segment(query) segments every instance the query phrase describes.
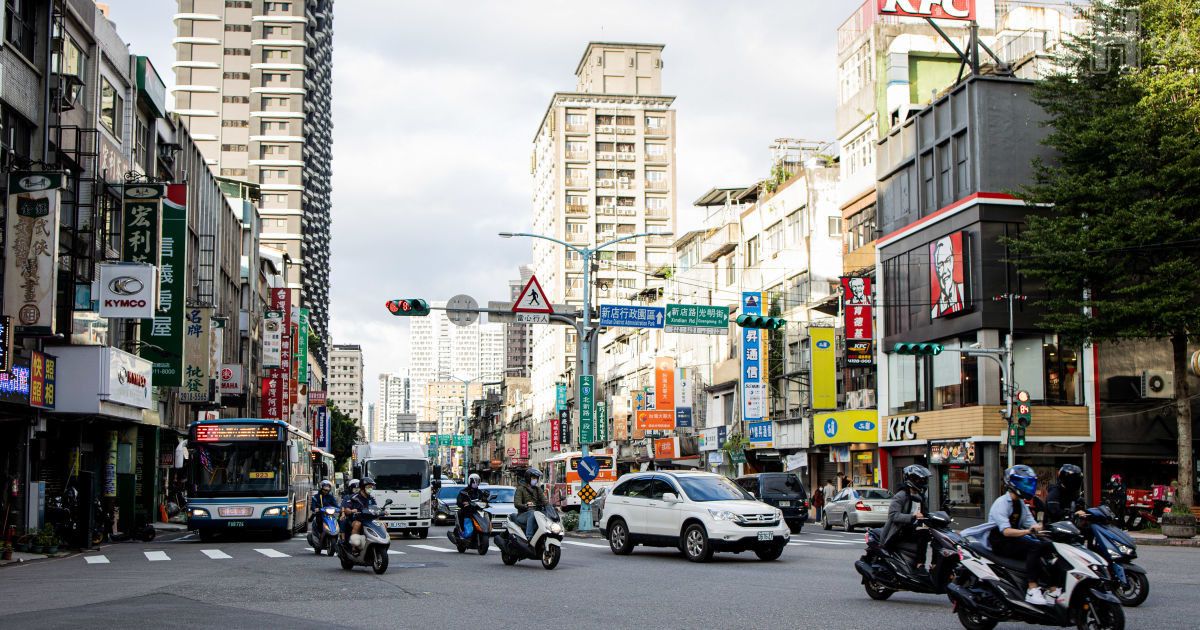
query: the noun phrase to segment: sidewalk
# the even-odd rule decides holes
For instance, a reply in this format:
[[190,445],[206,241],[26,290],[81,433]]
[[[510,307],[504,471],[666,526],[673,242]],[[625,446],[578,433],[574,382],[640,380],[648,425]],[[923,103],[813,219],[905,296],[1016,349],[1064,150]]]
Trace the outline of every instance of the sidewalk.
[[52,555],[13,551],[12,560],[0,560],[0,567],[10,565],[16,565],[53,558],[60,558],[79,553],[73,550],[60,550]]
[[573,531],[568,531],[563,534],[567,537],[585,539],[603,539],[603,537],[597,528],[595,530],[587,532]]
[[188,531],[188,527],[185,523],[165,522],[155,522],[154,526],[157,532],[175,532]]
[[1171,539],[1162,534],[1153,534],[1133,531],[1127,533],[1138,545],[1164,546],[1187,547],[1200,548],[1200,536],[1196,536],[1186,539]]

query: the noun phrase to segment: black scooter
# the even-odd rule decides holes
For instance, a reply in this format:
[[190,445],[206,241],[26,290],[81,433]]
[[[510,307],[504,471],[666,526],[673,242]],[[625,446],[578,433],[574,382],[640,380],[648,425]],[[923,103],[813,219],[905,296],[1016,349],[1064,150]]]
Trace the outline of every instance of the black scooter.
[[464,553],[468,549],[476,549],[479,555],[486,555],[489,549],[491,536],[491,514],[487,510],[491,498],[490,494],[485,500],[477,500],[470,502],[475,509],[470,511],[470,516],[464,516],[464,510],[460,508],[455,526],[447,532],[447,537],[456,547],[459,553]]
[[1136,544],[1132,537],[1114,525],[1117,519],[1107,504],[1086,509],[1086,516],[1078,518],[1077,523],[1087,539],[1087,548],[1105,558],[1110,564],[1116,583],[1112,592],[1124,606],[1135,607],[1143,603],[1149,595],[1149,584],[1146,570],[1132,561],[1137,558]]
[[962,540],[961,536],[950,528],[952,520],[946,512],[937,510],[916,523],[918,529],[930,532],[931,563],[929,572],[917,572],[913,569],[915,550],[904,544],[895,550],[886,549],[882,543],[882,528],[869,529],[866,535],[866,550],[862,558],[855,562],[855,568],[862,576],[862,583],[867,594],[874,600],[887,600],[895,591],[909,591],[919,593],[944,594],[959,560],[956,546]]

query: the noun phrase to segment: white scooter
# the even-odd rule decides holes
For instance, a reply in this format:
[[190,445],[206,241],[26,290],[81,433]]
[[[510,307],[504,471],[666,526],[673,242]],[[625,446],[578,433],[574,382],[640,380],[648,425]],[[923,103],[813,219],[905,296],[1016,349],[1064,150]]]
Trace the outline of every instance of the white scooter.
[[554,506],[548,505],[540,508],[531,508],[530,512],[536,523],[532,538],[527,538],[525,534],[525,526],[515,521],[516,515],[510,516],[504,523],[504,527],[494,534],[494,540],[501,553],[501,558],[505,565],[513,565],[521,559],[540,559],[543,567],[548,570],[554,569],[560,560],[563,531],[560,515]]
[[350,570],[355,566],[370,566],[376,574],[383,574],[387,570],[389,559],[390,538],[385,527],[375,520],[384,514],[383,510],[393,502],[390,498],[381,506],[370,506],[357,515],[362,526],[363,541],[356,547],[349,541],[339,538],[336,548],[343,569]]
[[1123,630],[1125,623],[1123,608],[1112,592],[1115,582],[1107,561],[1083,546],[1083,536],[1072,523],[1065,521],[1051,524],[1046,532],[1053,544],[1053,558],[1045,560],[1047,568],[1061,562],[1066,564],[1066,576],[1062,594],[1055,603],[1042,605],[1025,602],[1026,587],[1029,580],[1024,571],[1024,561],[997,555],[977,540],[967,537],[958,547],[961,560],[952,583],[947,586],[947,593],[963,627],[969,630],[992,630],[999,622],[1010,620],[1042,625],[1063,626],[1073,625],[1082,630]]

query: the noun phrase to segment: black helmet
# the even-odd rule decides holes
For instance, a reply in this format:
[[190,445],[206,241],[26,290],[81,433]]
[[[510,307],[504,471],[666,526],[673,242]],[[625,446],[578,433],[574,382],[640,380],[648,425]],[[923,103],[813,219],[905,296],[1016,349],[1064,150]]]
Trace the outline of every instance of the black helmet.
[[1074,498],[1078,496],[1082,488],[1083,480],[1082,470],[1079,466],[1072,464],[1065,464],[1059,469],[1057,478],[1059,486],[1064,493],[1066,498]]
[[902,476],[904,486],[910,490],[923,494],[927,490],[930,477],[932,476],[931,472],[924,466],[914,464],[908,466],[903,469]]
[[376,485],[372,477],[362,477],[360,484],[360,488],[365,490],[369,486],[373,487]]
[[1023,499],[1029,499],[1033,497],[1036,491],[1037,485],[1037,477],[1035,471],[1030,467],[1026,465],[1016,465],[1009,468],[1005,471],[1005,486],[1014,492]]

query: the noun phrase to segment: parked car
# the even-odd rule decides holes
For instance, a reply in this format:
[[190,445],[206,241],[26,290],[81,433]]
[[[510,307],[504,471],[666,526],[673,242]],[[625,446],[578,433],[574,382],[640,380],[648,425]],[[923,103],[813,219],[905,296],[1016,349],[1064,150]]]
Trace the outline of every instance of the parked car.
[[737,479],[736,483],[754,497],[763,502],[778,508],[783,512],[785,520],[792,534],[800,533],[807,519],[809,504],[807,490],[797,475],[793,473],[774,472],[746,475]]
[[779,558],[790,537],[790,532],[779,509],[758,501],[739,486],[723,476],[705,472],[680,470],[630,473],[620,478],[606,497],[599,526],[615,555],[630,554],[636,545],[679,548],[689,561],[707,562],[715,551],[732,552],[754,551],[760,559],[769,561]]
[[608,486],[603,486],[598,489],[596,498],[592,500],[590,504],[592,512],[592,518],[594,523],[599,523],[601,519],[605,501],[609,488]]
[[850,532],[859,526],[877,527],[886,523],[892,493],[887,489],[875,487],[846,488],[836,494],[834,498],[826,503],[822,520],[822,529],[829,530],[835,524],[839,524],[845,532]]
[[464,486],[460,484],[444,483],[439,490],[435,501],[433,525],[453,525],[457,513],[456,498]]

